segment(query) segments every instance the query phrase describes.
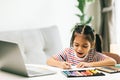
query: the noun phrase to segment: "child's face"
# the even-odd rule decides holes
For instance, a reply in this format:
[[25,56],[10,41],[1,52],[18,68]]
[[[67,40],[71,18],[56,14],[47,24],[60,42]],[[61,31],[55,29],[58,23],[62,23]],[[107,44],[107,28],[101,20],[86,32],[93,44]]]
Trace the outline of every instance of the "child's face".
[[87,40],[85,39],[84,35],[79,34],[77,35],[76,35],[74,40],[73,43],[73,47],[75,51],[77,56],[81,58],[84,58],[88,53],[91,48],[91,43]]

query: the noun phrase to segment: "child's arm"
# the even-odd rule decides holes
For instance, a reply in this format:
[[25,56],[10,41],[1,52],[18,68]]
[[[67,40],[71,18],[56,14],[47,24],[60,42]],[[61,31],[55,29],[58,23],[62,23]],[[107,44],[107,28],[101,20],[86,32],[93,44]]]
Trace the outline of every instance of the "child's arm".
[[96,62],[91,62],[91,64],[90,62],[91,66],[95,67],[93,66],[113,66],[117,63],[116,62],[113,58],[106,56],[106,58],[104,60]]
[[104,66],[111,66],[116,64],[116,61],[115,60],[111,58],[106,56],[106,58],[104,60],[96,62],[88,62],[90,63],[86,62],[79,62],[81,63],[76,66],[79,68],[87,67],[91,67]]
[[70,69],[71,67],[70,63],[64,61],[60,61],[56,60],[52,57],[48,59],[47,62],[48,65],[58,67],[64,69]]

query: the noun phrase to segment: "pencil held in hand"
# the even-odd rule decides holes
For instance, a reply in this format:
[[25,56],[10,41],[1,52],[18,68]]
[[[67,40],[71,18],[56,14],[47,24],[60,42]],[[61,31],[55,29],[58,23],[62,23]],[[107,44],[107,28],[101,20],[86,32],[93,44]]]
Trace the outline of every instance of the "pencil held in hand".
[[60,57],[61,57],[63,61],[66,61],[61,54]]
[[71,64],[67,62],[64,62],[64,68],[66,69],[70,69],[71,68]]
[[65,59],[64,59],[62,55],[59,56],[61,57],[64,62],[65,60],[65,62],[62,63],[63,69],[70,69],[71,68],[71,64],[67,62],[66,61]]

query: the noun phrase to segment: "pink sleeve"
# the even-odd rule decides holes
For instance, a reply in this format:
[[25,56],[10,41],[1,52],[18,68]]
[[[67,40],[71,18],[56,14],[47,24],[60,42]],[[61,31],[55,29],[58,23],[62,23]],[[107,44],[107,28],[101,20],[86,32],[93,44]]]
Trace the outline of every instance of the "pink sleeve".
[[68,52],[69,51],[67,47],[66,49],[62,50],[57,54],[53,55],[53,58],[59,61],[66,61],[67,59],[67,55],[66,55]]

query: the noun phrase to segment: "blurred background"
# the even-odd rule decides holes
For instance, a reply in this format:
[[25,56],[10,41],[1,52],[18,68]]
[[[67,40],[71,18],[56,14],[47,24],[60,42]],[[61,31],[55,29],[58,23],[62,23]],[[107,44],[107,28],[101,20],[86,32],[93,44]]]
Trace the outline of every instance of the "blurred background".
[[[0,0],[0,31],[17,30],[39,28],[48,27],[54,25],[58,26],[60,33],[61,38],[63,47],[69,47],[70,40],[71,36],[71,30],[74,26],[75,24],[79,22],[79,18],[75,15],[79,13],[79,11],[77,7],[76,7],[78,4],[77,0]],[[120,0],[95,0],[95,2],[89,5],[88,9],[87,10],[87,14],[93,16],[94,18],[92,22],[92,27],[97,31],[95,32],[101,35],[103,39],[103,50],[106,51],[110,51],[117,52],[119,55],[120,47],[120,35],[119,37],[120,31],[120,21],[119,23],[120,17],[120,8],[119,10],[120,4],[119,6]]]

